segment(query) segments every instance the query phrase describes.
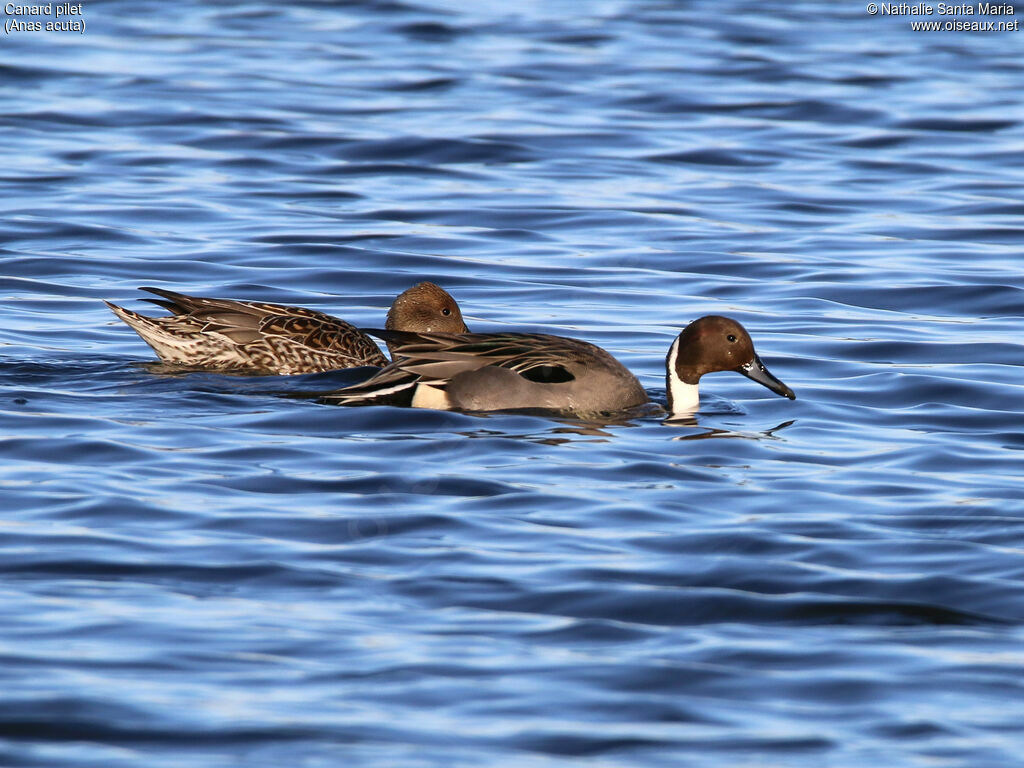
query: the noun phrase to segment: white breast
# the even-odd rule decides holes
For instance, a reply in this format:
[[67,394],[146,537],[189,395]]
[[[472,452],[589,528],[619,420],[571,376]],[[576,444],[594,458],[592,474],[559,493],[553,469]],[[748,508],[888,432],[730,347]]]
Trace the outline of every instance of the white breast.
[[699,385],[685,383],[679,377],[676,370],[676,364],[680,340],[677,336],[670,349],[667,361],[669,397],[672,414],[686,414],[695,412],[699,406]]

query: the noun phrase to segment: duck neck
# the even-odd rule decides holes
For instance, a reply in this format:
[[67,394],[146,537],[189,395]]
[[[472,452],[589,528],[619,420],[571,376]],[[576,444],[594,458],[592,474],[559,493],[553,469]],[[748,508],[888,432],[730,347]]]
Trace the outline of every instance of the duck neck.
[[673,415],[682,414],[691,414],[699,408],[699,383],[690,384],[684,381],[681,377],[677,366],[681,336],[676,338],[670,348],[666,361],[666,387],[669,412]]

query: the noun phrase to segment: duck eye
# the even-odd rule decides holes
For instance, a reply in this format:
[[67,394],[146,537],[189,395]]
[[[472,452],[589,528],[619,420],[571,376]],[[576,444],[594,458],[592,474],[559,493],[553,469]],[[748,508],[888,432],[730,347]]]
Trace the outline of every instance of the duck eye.
[[727,337],[727,338],[729,342],[735,342],[737,339],[736,335],[730,334]]
[[446,316],[448,316],[452,313],[450,309],[446,307],[441,310],[442,314]]

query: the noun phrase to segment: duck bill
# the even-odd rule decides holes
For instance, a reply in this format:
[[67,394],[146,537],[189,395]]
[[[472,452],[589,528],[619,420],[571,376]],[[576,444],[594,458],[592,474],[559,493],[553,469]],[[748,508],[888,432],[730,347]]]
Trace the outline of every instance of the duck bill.
[[795,401],[795,393],[787,385],[770,373],[758,356],[756,354],[751,361],[736,368],[737,372],[762,385],[779,395]]

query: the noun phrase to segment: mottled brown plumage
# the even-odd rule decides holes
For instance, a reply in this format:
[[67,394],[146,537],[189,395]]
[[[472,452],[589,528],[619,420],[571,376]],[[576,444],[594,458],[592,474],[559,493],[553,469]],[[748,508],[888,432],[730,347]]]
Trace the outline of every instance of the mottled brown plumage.
[[[171,316],[149,317],[106,302],[113,312],[137,332],[156,352],[164,362],[202,369],[265,374],[300,374],[363,366],[385,366],[389,362],[370,337],[346,321],[315,310],[267,303],[190,296],[167,290],[147,287],[142,289],[162,297],[148,300],[170,311]],[[449,294],[433,283],[423,282],[407,290],[397,298],[388,314],[388,329],[411,331],[438,331],[456,333],[467,330],[456,302]]]

